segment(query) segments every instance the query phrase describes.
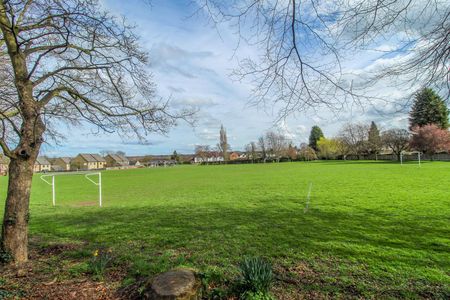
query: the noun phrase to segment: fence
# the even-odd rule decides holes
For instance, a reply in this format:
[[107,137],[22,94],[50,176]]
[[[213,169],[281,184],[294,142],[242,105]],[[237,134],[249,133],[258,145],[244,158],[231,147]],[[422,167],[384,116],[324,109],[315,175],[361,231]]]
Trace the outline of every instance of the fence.
[[[260,158],[253,160],[241,159],[228,161],[212,162],[203,162],[199,165],[213,165],[236,164],[240,164],[263,163],[284,162],[295,161],[287,158],[280,158],[279,160],[271,159],[266,159],[266,161]],[[344,160],[369,160],[392,161],[397,161],[400,159],[394,154],[372,154],[368,155],[347,155]],[[423,161],[429,160],[430,161],[450,161],[450,153],[439,153],[434,155],[426,154],[421,154],[420,159]],[[417,161],[418,157],[417,152],[413,154],[403,154],[403,161]],[[341,156],[331,160],[343,160],[343,156]]]
[[[345,160],[388,160],[395,161],[399,158],[394,154],[380,154],[378,155],[372,154],[368,155],[347,155]],[[423,160],[446,161],[450,161],[450,153],[438,153],[433,155],[429,154],[421,154],[420,159]],[[413,154],[403,154],[403,161],[417,161],[418,157],[417,153]]]

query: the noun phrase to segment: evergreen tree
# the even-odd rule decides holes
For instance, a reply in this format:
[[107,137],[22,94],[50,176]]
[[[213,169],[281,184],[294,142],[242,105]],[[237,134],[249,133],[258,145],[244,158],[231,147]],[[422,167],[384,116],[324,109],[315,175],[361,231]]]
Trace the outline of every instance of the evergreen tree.
[[316,151],[318,151],[317,144],[318,140],[323,137],[325,136],[319,126],[313,126],[309,137],[309,146],[315,150]]
[[440,96],[433,91],[433,90],[429,88],[425,88],[416,94],[414,102],[411,110],[409,116],[410,128],[411,130],[418,125],[420,127],[425,125],[434,124],[443,129],[447,129],[449,126],[448,118],[449,112],[447,106]]
[[375,154],[379,152],[381,150],[382,144],[380,133],[375,122],[372,121],[370,127],[368,134],[368,141],[369,153]]
[[180,162],[180,158],[176,150],[175,149],[172,155],[171,154],[171,159],[176,161],[179,162]]

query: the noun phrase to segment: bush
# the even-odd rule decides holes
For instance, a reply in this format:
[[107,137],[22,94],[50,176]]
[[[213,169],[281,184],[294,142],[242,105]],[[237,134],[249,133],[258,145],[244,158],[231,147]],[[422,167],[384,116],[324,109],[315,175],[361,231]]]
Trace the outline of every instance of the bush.
[[[270,263],[263,259],[259,257],[248,257],[243,260],[240,264],[240,271],[241,275],[240,282],[241,290],[244,292],[243,295],[247,295],[247,299],[271,299],[269,298],[262,298],[260,296],[266,296],[270,296],[269,292],[273,282],[273,278],[272,267]],[[258,294],[260,298],[255,298]]]
[[0,248],[0,264],[6,264],[12,261],[12,257],[11,253],[7,251]]

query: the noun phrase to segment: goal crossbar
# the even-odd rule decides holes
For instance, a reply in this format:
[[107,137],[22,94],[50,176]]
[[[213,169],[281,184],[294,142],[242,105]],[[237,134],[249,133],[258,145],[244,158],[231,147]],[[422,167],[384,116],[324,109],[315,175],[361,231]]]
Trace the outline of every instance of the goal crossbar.
[[[56,195],[55,176],[68,175],[84,175],[85,178],[92,183],[97,186],[98,186],[99,198],[99,206],[102,207],[102,179],[101,172],[69,172],[65,173],[57,173],[45,174],[40,176],[40,179],[52,187],[52,202],[53,206],[56,206]],[[96,181],[92,180],[91,176],[98,176],[98,181]],[[51,177],[51,181],[47,180],[47,179]]]
[[[418,151],[416,152],[411,153],[413,154],[417,154],[417,158],[419,167],[421,167],[421,157],[422,153]],[[404,156],[403,152],[404,151],[400,152],[400,164],[403,165],[403,156]]]

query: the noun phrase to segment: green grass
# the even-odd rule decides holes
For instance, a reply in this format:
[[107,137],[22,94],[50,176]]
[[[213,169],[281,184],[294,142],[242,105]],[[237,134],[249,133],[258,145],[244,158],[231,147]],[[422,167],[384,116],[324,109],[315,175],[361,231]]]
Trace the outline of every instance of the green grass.
[[[181,166],[165,168],[107,171],[103,173],[104,207],[78,207],[76,203],[97,200],[96,187],[80,176],[57,176],[57,207],[51,207],[51,189],[36,175],[33,182],[31,206],[30,235],[48,242],[88,242],[86,247],[109,246],[126,266],[130,276],[151,275],[176,266],[188,266],[229,279],[236,274],[238,262],[245,256],[260,255],[270,260],[278,277],[291,279],[286,291],[316,291],[328,296],[391,297],[417,298],[424,297],[444,298],[449,296],[450,276],[450,163],[436,162],[424,163],[421,168],[412,164],[402,166],[393,163],[361,162],[317,162],[313,163],[293,163],[215,166]],[[309,181],[313,183],[309,211],[304,211]],[[0,192],[5,193],[6,178],[0,178]]]

